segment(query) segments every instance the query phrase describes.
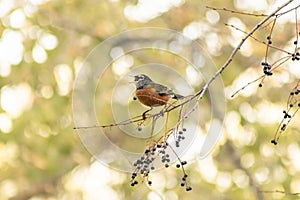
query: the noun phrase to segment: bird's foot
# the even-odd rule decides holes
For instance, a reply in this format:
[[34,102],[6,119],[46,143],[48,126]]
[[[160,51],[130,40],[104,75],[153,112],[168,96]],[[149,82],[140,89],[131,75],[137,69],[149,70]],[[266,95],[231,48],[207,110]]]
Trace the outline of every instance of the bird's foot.
[[166,108],[162,109],[159,113],[159,116],[164,117],[164,114],[166,110],[164,109]]
[[145,120],[146,120],[146,115],[145,111],[142,115],[142,119]]

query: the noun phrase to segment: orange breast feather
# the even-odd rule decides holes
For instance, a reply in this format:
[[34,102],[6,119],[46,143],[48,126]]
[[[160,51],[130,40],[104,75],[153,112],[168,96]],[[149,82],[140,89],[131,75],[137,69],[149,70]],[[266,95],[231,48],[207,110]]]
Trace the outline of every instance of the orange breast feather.
[[143,104],[150,107],[157,106],[165,105],[169,100],[171,97],[171,95],[169,94],[160,95],[154,90],[156,89],[150,88],[145,88],[136,91],[136,95],[139,101]]

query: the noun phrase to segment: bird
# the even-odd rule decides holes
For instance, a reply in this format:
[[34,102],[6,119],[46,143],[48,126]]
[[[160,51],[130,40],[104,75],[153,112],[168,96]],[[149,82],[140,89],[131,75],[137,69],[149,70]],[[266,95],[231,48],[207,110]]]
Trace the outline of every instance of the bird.
[[136,88],[134,100],[138,99],[143,105],[150,107],[151,108],[143,113],[143,118],[145,118],[145,114],[151,110],[155,107],[166,105],[170,101],[168,100],[173,99],[177,100],[183,98],[184,96],[174,93],[174,91],[170,88],[161,84],[155,82],[151,80],[151,78],[144,74],[139,74],[134,76],[134,81],[136,85]]

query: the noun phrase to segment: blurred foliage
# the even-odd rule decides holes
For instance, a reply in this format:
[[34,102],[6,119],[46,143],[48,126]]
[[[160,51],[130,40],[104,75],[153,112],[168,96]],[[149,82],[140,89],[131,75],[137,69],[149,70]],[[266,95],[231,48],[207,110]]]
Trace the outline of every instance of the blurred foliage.
[[[297,195],[282,194],[274,191],[279,190],[288,193],[300,192],[299,127],[299,117],[295,117],[294,121],[280,140],[279,146],[269,144],[280,120],[290,90],[297,76],[287,67],[280,68],[274,76],[266,80],[263,88],[258,88],[256,84],[233,99],[229,97],[234,91],[262,73],[260,65],[265,53],[265,45],[250,39],[222,76],[228,94],[227,115],[224,123],[223,136],[211,155],[204,159],[192,163],[187,166],[193,191],[187,192],[180,187],[181,174],[173,167],[153,173],[153,188],[141,184],[134,188],[129,186],[130,174],[115,171],[95,161],[82,145],[72,123],[72,85],[76,75],[84,59],[97,44],[109,37],[126,30],[141,27],[162,27],[184,32],[189,28],[202,29],[202,33],[195,39],[206,49],[218,67],[224,63],[238,41],[235,33],[242,35],[239,31],[227,27],[223,23],[236,23],[236,26],[248,31],[263,18],[236,14],[229,12],[215,12],[205,6],[224,7],[247,12],[268,13],[275,5],[286,1],[253,1],[258,3],[256,9],[251,6],[240,6],[241,2],[251,2],[238,0],[232,1],[202,1],[188,0],[176,6],[172,6],[151,19],[140,22],[129,18],[125,12],[128,6],[139,5],[140,1],[62,0],[0,0],[0,6],[0,76],[1,98],[0,119],[0,199],[7,199],[225,199],[299,199]],[[273,39],[277,46],[285,47],[295,38],[294,31],[295,23],[287,20],[281,23]],[[268,26],[256,33],[254,36],[264,41],[271,28]],[[117,80],[118,76],[109,76],[107,84],[102,85],[102,90],[109,90],[113,86],[109,79]],[[171,65],[181,63],[166,56],[158,57]],[[101,100],[110,101],[109,96],[101,96]],[[142,63],[147,61],[147,54],[144,55]],[[278,56],[274,50],[270,56]],[[108,122],[112,119],[108,118],[104,122]]]

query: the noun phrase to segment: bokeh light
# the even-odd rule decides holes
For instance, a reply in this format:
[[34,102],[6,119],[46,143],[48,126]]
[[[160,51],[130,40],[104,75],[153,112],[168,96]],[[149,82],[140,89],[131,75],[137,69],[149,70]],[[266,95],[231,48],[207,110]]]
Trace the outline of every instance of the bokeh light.
[[[102,1],[80,1],[76,0],[60,1],[38,0],[0,0],[0,180],[0,200],[13,199],[49,200],[60,199],[171,199],[221,199],[257,199],[258,190],[267,199],[298,199],[300,190],[300,175],[299,112],[293,117],[277,146],[269,144],[283,117],[282,111],[287,108],[287,100],[293,87],[300,76],[299,62],[289,61],[274,71],[274,76],[264,79],[262,88],[258,87],[258,82],[249,85],[232,98],[232,94],[263,74],[261,62],[265,60],[266,46],[261,42],[267,42],[266,38],[270,33],[273,20],[261,27],[253,36],[256,40],[248,38],[228,68],[222,73],[227,101],[227,114],[222,130],[224,134],[212,153],[206,156],[201,156],[198,144],[202,143],[207,135],[209,124],[204,122],[209,114],[208,108],[212,105],[206,94],[201,101],[200,125],[195,131],[197,136],[189,152],[183,159],[190,161],[200,158],[193,162],[189,162],[186,168],[193,190],[189,194],[180,186],[181,172],[173,165],[166,169],[153,172],[150,177],[154,185],[150,187],[140,181],[139,186],[134,188],[130,187],[130,174],[116,171],[96,161],[84,148],[73,128],[71,98],[74,81],[91,50],[109,37],[126,30],[144,27],[156,27],[174,30],[199,43],[214,61],[218,68],[222,66],[233,50],[245,36],[244,32],[252,29],[263,17],[245,15],[228,11],[210,9],[206,7],[225,8],[242,12],[261,14],[268,14],[283,4],[286,0],[218,1],[151,0],[123,1],[116,0]],[[152,62],[154,53],[156,59],[174,67],[192,88],[188,88],[174,82],[174,90],[179,91],[183,94],[191,94],[201,89],[205,82],[194,67],[190,64],[183,65],[177,57],[151,51],[128,53],[117,45],[108,54],[114,60],[108,68],[112,75],[106,79],[115,81],[127,74],[134,68],[148,62]],[[266,61],[273,62],[299,48],[297,31],[300,12],[299,8],[277,18],[275,27],[272,34],[272,45],[279,47],[282,51],[272,48]],[[186,54],[181,42],[157,41],[153,47],[170,49],[175,54]],[[132,85],[127,84],[117,88],[118,103],[124,105],[128,104],[124,94],[132,92]],[[191,60],[197,60],[200,70],[207,65],[202,57],[191,53]],[[99,100],[107,109],[110,102],[109,95],[99,96]],[[299,6],[299,1],[295,0],[280,12],[282,13]],[[112,82],[108,81],[100,87],[105,91],[110,91]],[[105,111],[102,115],[107,117],[105,121],[112,122],[109,113]],[[134,102],[133,109],[146,109]],[[117,134],[108,136],[120,142]],[[113,165],[117,160],[111,159],[109,165]],[[87,113],[82,113],[83,122]],[[129,140],[127,145],[135,147]],[[164,81],[154,77],[159,83]]]

